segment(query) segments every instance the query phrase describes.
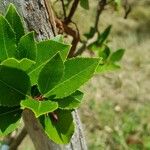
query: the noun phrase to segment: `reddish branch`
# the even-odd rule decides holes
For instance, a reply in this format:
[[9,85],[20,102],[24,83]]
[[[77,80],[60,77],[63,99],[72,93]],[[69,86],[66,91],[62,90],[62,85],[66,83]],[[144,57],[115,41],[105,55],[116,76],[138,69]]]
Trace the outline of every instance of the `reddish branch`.
[[100,18],[100,16],[104,9],[107,3],[106,4],[106,0],[100,0],[98,4],[96,16],[95,24],[94,28],[95,26],[95,31],[98,32],[98,25]]
[[69,58],[74,56],[75,51],[78,43],[80,41],[80,37],[78,29],[75,30],[70,27],[67,25],[66,24],[66,23],[56,18],[55,20],[57,28],[59,28],[59,33],[63,33],[64,32],[68,35],[72,36],[73,38],[72,42],[72,46],[68,56]]
[[45,98],[41,95],[37,96],[35,96],[34,99],[38,101],[43,101]]
[[[64,32],[68,35],[72,36],[73,40],[72,41],[72,46],[68,56],[69,58],[72,57],[79,55],[85,50],[87,46],[86,47],[87,41],[83,43],[83,46],[75,53],[78,42],[81,41],[80,38],[79,30],[78,29],[76,25],[76,30],[75,30],[68,26],[68,24],[72,22],[71,20],[77,8],[79,1],[80,0],[74,0],[74,2],[73,3],[69,14],[64,21],[58,20],[60,19],[55,19],[56,25],[59,30],[59,33],[63,33]],[[97,10],[95,22],[94,26],[95,30],[95,33],[94,34],[98,32],[99,32],[98,29],[98,25],[100,18],[100,16],[104,9],[107,4],[107,0],[99,0]],[[65,12],[64,3],[63,5],[63,0],[61,0],[62,2],[62,7],[64,8],[64,12]]]
[[68,26],[69,23],[73,23],[72,20],[72,18],[76,10],[79,3],[79,0],[74,0],[74,1],[71,8],[68,16],[66,18],[66,12],[64,2],[64,0],[61,0],[62,4],[62,6],[64,14],[64,21],[58,20],[60,19],[55,19],[57,28],[59,28],[59,33],[63,33],[64,32],[68,35],[72,36],[73,40],[72,41],[72,46],[68,56],[70,59],[70,57],[74,57],[74,53],[75,53],[77,45],[80,40],[80,36],[79,31],[75,23],[74,23],[76,27],[76,30],[75,30]]
[[[95,31],[93,35],[94,35],[98,32],[99,33],[98,25],[100,21],[100,17],[105,8],[105,7],[108,3],[107,4],[107,0],[99,0],[97,9],[95,22],[94,27]],[[74,55],[75,57],[82,54],[84,51],[84,49],[85,51],[88,45],[88,41],[89,40],[85,41],[81,47]]]
[[69,23],[70,23],[75,12],[79,3],[79,0],[74,0],[73,4],[72,5],[71,9],[68,16],[65,20],[66,21],[64,21],[67,26]]

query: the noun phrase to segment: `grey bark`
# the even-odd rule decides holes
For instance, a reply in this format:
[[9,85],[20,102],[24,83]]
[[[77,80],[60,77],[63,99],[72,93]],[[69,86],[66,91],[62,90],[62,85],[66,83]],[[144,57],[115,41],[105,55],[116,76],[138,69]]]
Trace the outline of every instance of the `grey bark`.
[[[0,0],[0,11],[2,12],[6,12],[7,7],[10,2],[14,4],[16,6],[20,13],[23,17],[24,18],[27,29],[28,30],[34,30],[36,34],[39,41],[45,39],[51,38],[57,34],[56,29],[53,12],[52,11],[50,3],[46,0]],[[69,144],[64,146],[62,145],[58,145],[54,143],[50,140],[48,138],[45,134],[41,126],[41,125],[30,110],[24,110],[23,114],[23,118],[25,125],[26,129],[32,140],[36,150],[87,150],[86,144],[85,141],[82,130],[82,126],[80,120],[77,110],[73,112],[73,116],[75,121],[76,126],[76,130]]]
[[13,139],[12,143],[8,144],[10,145],[9,150],[16,150],[16,146],[17,148],[19,144],[20,145],[22,141],[25,137],[27,135],[27,131],[25,127],[24,127],[16,138]]

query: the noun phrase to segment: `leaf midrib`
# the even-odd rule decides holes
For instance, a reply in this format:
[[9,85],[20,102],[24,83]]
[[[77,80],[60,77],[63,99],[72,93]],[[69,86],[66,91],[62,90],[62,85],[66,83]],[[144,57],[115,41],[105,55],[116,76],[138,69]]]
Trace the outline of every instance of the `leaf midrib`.
[[51,90],[45,94],[45,96],[49,93],[54,90],[58,87],[65,83],[66,82],[67,82],[76,76],[77,76],[89,68],[93,65],[97,63],[98,62],[95,62],[89,66],[78,73],[74,75],[70,78],[57,85]]
[[[47,92],[48,87],[51,77],[48,77],[47,83],[43,92],[44,94],[46,90]],[[64,69],[65,69],[63,61],[61,59],[61,61],[63,65],[63,70],[60,80],[56,83],[60,83],[59,82],[63,76],[64,74]],[[52,59],[57,55],[58,54],[56,54]],[[56,86],[55,84],[54,87]],[[52,90],[52,89],[51,88],[51,90]]]
[[48,62],[55,54],[53,56],[49,58],[49,59],[38,66],[34,69],[27,74],[30,75],[35,71],[40,68],[40,67]]
[[[4,30],[2,30],[2,34],[3,38],[2,37],[3,41],[4,47],[6,55],[7,59],[8,58],[8,54],[6,46],[6,43],[4,38],[5,36],[4,37],[5,33],[4,35]],[[1,25],[2,27],[2,23],[0,23]]]
[[3,80],[0,79],[0,82],[10,88],[21,94],[30,98],[30,97],[27,93],[26,95],[17,89],[3,81]]
[[20,108],[6,112],[0,114],[0,116],[6,115],[10,113],[19,111],[21,109]]

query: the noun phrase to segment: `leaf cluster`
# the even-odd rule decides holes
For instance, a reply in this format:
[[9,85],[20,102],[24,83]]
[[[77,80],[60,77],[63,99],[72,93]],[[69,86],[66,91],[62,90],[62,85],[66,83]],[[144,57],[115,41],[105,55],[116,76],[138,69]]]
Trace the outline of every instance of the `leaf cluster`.
[[[110,34],[112,26],[110,24],[102,33],[98,33],[97,39],[93,41],[93,42],[88,45],[87,49],[91,51],[96,55],[100,57],[102,59],[100,64],[98,66],[96,72],[99,73],[104,73],[109,71],[113,71],[119,69],[120,69],[119,61],[121,60],[124,54],[125,50],[123,49],[117,49],[114,53],[108,45],[108,38]],[[89,32],[83,35],[88,39],[89,39],[93,37],[95,33],[96,33],[94,28],[92,27],[91,27]]]
[[94,74],[100,60],[99,58],[80,58],[78,57],[70,59],[66,59],[71,46],[63,41],[63,37],[58,36],[51,39],[39,42],[35,40],[34,32],[26,32],[23,25],[23,20],[17,11],[14,5],[10,4],[5,15],[6,16],[0,15],[0,121],[0,136],[4,136],[10,133],[16,129],[20,123],[21,116],[23,109],[29,109],[33,111],[36,117],[41,123],[45,132],[51,140],[59,144],[65,144],[69,142],[74,132],[74,126],[73,119],[71,114],[74,109],[78,108],[82,101],[83,93],[78,89],[89,80]]

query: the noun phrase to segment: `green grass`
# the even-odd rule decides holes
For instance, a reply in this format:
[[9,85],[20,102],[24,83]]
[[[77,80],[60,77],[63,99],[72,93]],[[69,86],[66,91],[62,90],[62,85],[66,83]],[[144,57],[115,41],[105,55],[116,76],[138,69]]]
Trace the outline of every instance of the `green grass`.
[[82,118],[85,126],[85,130],[87,139],[89,145],[89,149],[94,150],[102,149],[106,149],[117,150],[115,149],[123,150],[123,149],[127,150],[131,149],[133,150],[150,149],[150,132],[149,128],[150,128],[149,120],[150,108],[149,110],[150,104],[148,103],[144,105],[140,104],[138,104],[139,106],[131,108],[127,106],[120,106],[110,100],[105,101],[102,103],[98,103],[91,99],[91,102],[86,109],[90,109],[90,112],[85,114],[85,111],[83,112],[85,116]]

